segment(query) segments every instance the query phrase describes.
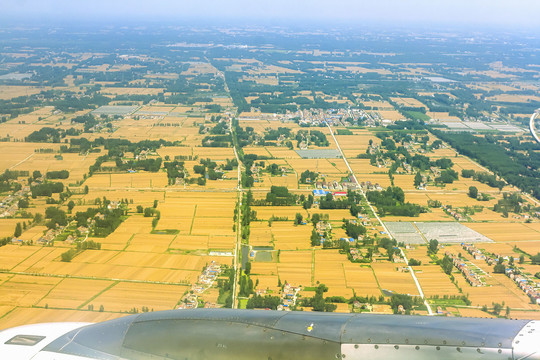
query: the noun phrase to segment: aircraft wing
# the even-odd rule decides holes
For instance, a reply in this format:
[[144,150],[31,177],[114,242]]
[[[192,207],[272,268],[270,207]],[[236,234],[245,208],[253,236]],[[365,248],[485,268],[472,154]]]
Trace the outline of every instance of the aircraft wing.
[[[540,360],[540,321],[521,320],[433,317],[363,314],[347,314],[217,309],[196,309],[145,313],[90,325],[67,323],[34,325],[15,328],[0,332],[0,354],[13,354],[9,359],[56,360],[85,359],[116,360],[120,359],[141,360],[153,359],[226,360],[282,360],[351,359],[467,359]],[[46,337],[32,346],[32,336]],[[19,341],[10,341],[18,336]]]

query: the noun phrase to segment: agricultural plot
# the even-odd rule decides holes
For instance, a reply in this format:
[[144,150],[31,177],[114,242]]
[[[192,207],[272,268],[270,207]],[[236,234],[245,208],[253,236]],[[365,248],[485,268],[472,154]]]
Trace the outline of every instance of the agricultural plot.
[[341,158],[341,153],[336,149],[315,149],[311,150],[296,150],[297,154],[304,159],[326,159]]
[[402,294],[419,295],[418,290],[414,282],[410,273],[396,270],[399,266],[397,264],[389,263],[372,263],[372,267],[378,282],[381,290],[385,290],[390,292]]
[[436,265],[424,265],[420,267],[413,267],[415,274],[426,297],[438,296],[442,297],[446,295],[451,296],[459,296],[460,294],[457,288],[450,280],[448,276],[442,270],[440,266]]
[[451,243],[474,242],[491,242],[492,240],[485,236],[475,231],[468,228],[460,223],[452,222],[430,223],[432,222],[418,222],[414,224],[426,239],[436,239],[441,243]]
[[345,275],[346,282],[346,286],[351,289],[359,296],[378,296],[382,295],[381,291],[379,287],[373,271],[370,267],[361,266],[357,264],[347,263],[343,263],[343,267]]
[[353,294],[352,289],[347,287],[345,272],[342,264],[349,261],[344,254],[339,254],[338,250],[317,250],[315,254],[314,275],[315,281],[324,284],[329,287],[328,296],[342,296],[349,299]]
[[467,223],[467,227],[484,235],[498,242],[507,242],[509,241],[516,242],[534,240],[540,240],[540,232],[527,226],[527,224],[519,223],[494,223]]
[[399,242],[403,242],[407,244],[425,244],[426,240],[414,225],[413,223],[409,222],[385,222],[385,224],[388,229],[393,237]]
[[124,116],[129,115],[133,113],[137,110],[138,106],[119,106],[121,105],[112,106],[106,105],[108,106],[102,106],[92,112],[92,114],[96,115],[97,116],[103,115],[110,116]]
[[[100,249],[79,251],[69,262],[61,261],[63,252],[76,246],[72,237],[45,246],[8,244],[0,249],[0,327],[42,320],[104,320],[131,311],[173,309],[197,281],[202,269],[213,260],[225,265],[237,265],[233,255],[238,241],[255,254],[241,252],[251,260],[251,279],[258,284],[255,290],[268,290],[269,295],[279,295],[284,281],[304,288],[301,296],[312,296],[314,287],[322,283],[330,288],[326,296],[389,296],[394,293],[418,295],[418,288],[402,262],[390,263],[385,248],[374,248],[372,264],[352,263],[345,252],[311,245],[312,216],[319,213],[332,230],[327,239],[348,238],[342,219],[354,219],[350,210],[320,210],[318,196],[308,211],[301,206],[253,206],[249,231],[239,224],[237,203],[248,188],[251,178],[238,179],[237,168],[224,171],[223,179],[200,181],[194,167],[207,159],[220,165],[237,157],[232,147],[207,147],[233,128],[234,144],[251,142],[237,153],[241,160],[252,153],[261,157],[255,161],[253,197],[262,200],[271,186],[283,186],[297,195],[310,196],[315,188],[335,188],[328,183],[348,181],[349,170],[325,123],[333,125],[339,145],[361,184],[378,190],[393,185],[404,189],[405,201],[431,207],[417,217],[384,216],[393,238],[407,243],[406,256],[423,262],[413,268],[426,296],[469,294],[474,306],[489,305],[494,299],[524,310],[518,316],[524,316],[533,308],[515,285],[503,275],[492,274],[493,266],[463,257],[485,274],[487,287],[473,289],[454,268],[457,287],[426,253],[425,242],[437,238],[446,250],[465,253],[458,243],[475,241],[485,251],[517,257],[523,252],[532,256],[540,247],[539,222],[525,223],[525,215],[510,213],[507,218],[491,209],[503,196],[500,190],[461,176],[461,170],[487,171],[444,143],[439,149],[430,149],[436,137],[419,130],[383,128],[389,124],[399,127],[407,109],[424,109],[435,125],[447,125],[449,131],[489,132],[519,132],[518,121],[527,116],[526,107],[517,114],[502,102],[527,103],[540,98],[524,93],[539,90],[519,74],[537,74],[531,67],[509,68],[491,64],[492,71],[470,69],[469,75],[513,80],[511,85],[477,80],[472,86],[438,77],[437,63],[427,58],[423,64],[391,64],[382,59],[396,55],[364,52],[334,53],[317,49],[290,52],[295,60],[278,60],[284,54],[255,43],[249,49],[222,47],[216,59],[203,43],[193,46],[180,42],[173,48],[179,64],[176,74],[165,63],[161,73],[146,65],[167,59],[137,53],[114,64],[106,64],[107,53],[60,55],[42,64],[37,58],[50,58],[37,48],[6,54],[5,69],[29,65],[39,73],[45,67],[62,68],[63,87],[38,86],[36,78],[20,79],[15,72],[2,76],[11,83],[24,80],[29,86],[0,85],[0,97],[18,105],[21,96],[36,109],[1,114],[0,133],[7,141],[0,142],[0,171],[70,171],[69,179],[59,180],[74,193],[58,204],[61,194],[30,199],[29,214],[43,214],[50,205],[67,211],[69,200],[75,204],[67,217],[99,206],[96,198],[122,202],[122,223],[107,237],[96,237],[90,220],[88,241],[100,243]],[[417,167],[399,166],[392,178],[388,174],[394,156],[371,156],[390,149],[383,135],[395,135],[396,146],[434,160],[449,157],[461,178],[450,185],[432,184],[439,171],[425,164],[422,174],[431,178],[424,190],[413,186]],[[163,162],[184,161],[184,178],[162,168],[156,172],[115,170],[118,155],[125,159],[161,158]],[[508,114],[510,120],[482,122],[467,114],[477,110],[473,97],[467,100],[471,108],[463,107],[459,89],[468,86],[479,99],[488,98],[498,112],[481,116]],[[87,153],[72,153],[60,148],[77,138],[130,140],[114,150],[109,142]],[[311,121],[311,129],[323,132],[330,146],[300,145],[296,136]],[[61,106],[68,92],[82,93],[111,101],[73,107]],[[367,229],[367,235],[378,239],[389,236],[363,208],[359,214]],[[60,131],[60,139],[45,138],[42,143],[26,143],[24,138],[45,126]],[[390,88],[379,94],[372,79],[381,77],[381,89],[396,79],[404,83],[416,78],[406,95]],[[39,225],[27,228],[19,239],[36,244],[47,229],[45,218]],[[18,217],[0,220],[0,237],[13,235],[17,223],[28,220]],[[339,93],[333,81],[357,83],[355,93]],[[200,296],[198,301],[224,301],[217,287]],[[93,128],[71,119],[93,114],[101,124]],[[470,185],[492,198],[488,201],[474,200],[467,195]],[[300,185],[301,173],[307,170],[319,173],[316,181]],[[88,178],[88,168],[110,151],[111,156]],[[538,272],[527,256],[521,270],[531,274]],[[280,128],[290,129],[291,136],[264,136]],[[330,90],[308,87],[321,76]],[[174,142],[173,146],[137,142],[159,139]],[[502,134],[522,147],[529,140]],[[370,245],[365,245],[350,256],[365,256]],[[451,102],[458,116],[428,110],[448,110]],[[373,312],[391,312],[389,305],[376,305]],[[343,62],[343,58],[361,56],[366,62]],[[294,225],[295,214],[300,213],[307,225]],[[124,72],[132,72],[129,81],[116,81]],[[446,70],[458,73],[449,57]],[[349,304],[338,304],[338,311],[349,312]],[[464,309],[462,314],[479,315],[474,309]],[[144,216],[144,208],[155,208],[155,213]],[[463,214],[465,226],[453,221]],[[502,192],[514,192],[518,189],[507,185]],[[38,106],[43,97],[52,106]],[[414,141],[400,137],[410,132]],[[85,228],[75,238],[85,239]],[[460,120],[466,109],[468,121]],[[318,109],[321,100],[329,106]],[[459,316],[458,306],[451,311]],[[425,146],[423,136],[430,138]],[[71,128],[70,135],[61,134]]]
[[144,305],[155,311],[173,309],[188,289],[186,286],[150,284],[130,283],[120,283],[107,290],[91,301],[89,305],[93,305],[95,309],[103,305],[108,311],[128,311],[133,308],[141,309]]

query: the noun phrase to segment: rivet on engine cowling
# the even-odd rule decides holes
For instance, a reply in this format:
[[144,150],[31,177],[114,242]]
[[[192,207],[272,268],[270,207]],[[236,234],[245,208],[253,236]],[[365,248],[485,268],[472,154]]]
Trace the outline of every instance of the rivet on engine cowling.
[[421,348],[417,345],[416,347],[415,345],[415,349],[418,350]]
[[358,349],[359,347],[358,343],[357,345],[356,343],[354,346],[355,349]]
[[374,348],[377,349],[380,347],[377,345],[375,345]]
[[396,345],[393,347],[397,350],[400,348],[398,347],[400,346]]
[[499,354],[503,352],[502,351],[500,348],[498,351]]
[[436,350],[440,350],[440,346],[438,346],[437,345]]

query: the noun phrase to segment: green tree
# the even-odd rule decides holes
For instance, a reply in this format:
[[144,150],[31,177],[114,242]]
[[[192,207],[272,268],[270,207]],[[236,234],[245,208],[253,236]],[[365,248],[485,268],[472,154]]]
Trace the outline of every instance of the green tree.
[[496,264],[494,267],[494,273],[498,273],[503,274],[505,273],[505,265],[503,264]]
[[452,271],[453,267],[453,262],[451,258],[449,256],[445,255],[441,262],[441,266],[444,272],[448,275],[450,275]]
[[75,204],[73,200],[69,201],[67,205],[68,210],[68,214],[69,212],[70,214],[75,206]]
[[420,172],[417,172],[414,179],[414,185],[415,187],[419,187],[421,185],[423,177],[422,176]]
[[492,313],[497,316],[499,315],[503,308],[503,305],[498,303],[493,303],[493,306]]
[[320,214],[316,213],[314,213],[311,217],[311,221],[314,227],[315,225],[316,227],[316,225],[321,219],[321,218]]
[[22,232],[22,228],[21,223],[17,223],[15,229],[14,233],[14,237],[18,238],[19,237],[21,236]]
[[315,229],[312,230],[311,239],[311,246],[319,246],[321,243],[321,239],[319,235]]
[[142,205],[138,205],[136,208],[137,213],[143,213],[144,209]]
[[438,252],[438,240],[434,239],[433,239],[429,241],[428,249],[428,253],[435,254]]
[[476,199],[478,196],[478,190],[475,186],[471,186],[470,185],[468,194],[470,198]]
[[303,215],[300,213],[296,213],[295,218],[295,225],[299,225],[303,223]]

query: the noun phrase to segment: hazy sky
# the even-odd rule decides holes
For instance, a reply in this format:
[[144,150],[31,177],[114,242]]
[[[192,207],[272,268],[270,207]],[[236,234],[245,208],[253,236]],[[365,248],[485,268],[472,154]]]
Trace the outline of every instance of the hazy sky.
[[326,23],[346,22],[395,23],[399,25],[410,23],[451,25],[506,26],[540,27],[540,21],[534,19],[540,12],[540,0],[355,0],[162,0],[0,0],[1,8],[0,17],[7,19],[42,19],[46,21],[70,18],[77,20],[93,21],[118,19],[127,20],[149,19],[153,21],[189,18],[202,19],[221,19],[225,22],[241,18],[257,21],[262,20],[280,20],[292,23],[308,21]]

